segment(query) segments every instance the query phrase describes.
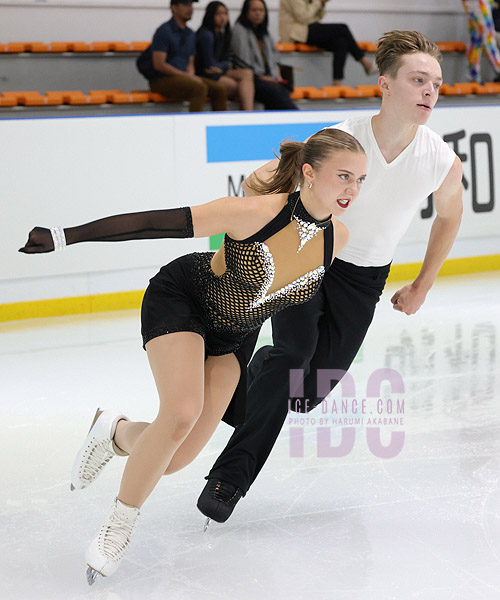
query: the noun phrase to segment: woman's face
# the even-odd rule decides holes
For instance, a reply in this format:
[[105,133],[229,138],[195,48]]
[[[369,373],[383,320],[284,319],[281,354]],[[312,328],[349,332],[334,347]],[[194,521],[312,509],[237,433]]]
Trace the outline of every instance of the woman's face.
[[253,27],[256,27],[264,22],[266,15],[266,9],[264,3],[260,0],[251,0],[248,10],[247,16]]
[[214,16],[214,24],[215,28],[220,29],[224,29],[227,25],[229,21],[227,8],[223,5],[218,7],[218,8]]
[[330,158],[324,161],[316,172],[307,163],[303,168],[306,186],[309,181],[313,184],[311,188],[311,194],[318,206],[320,212],[327,214],[331,213],[335,216],[341,216],[358,195],[366,175],[367,159],[365,153],[342,151],[333,153]]

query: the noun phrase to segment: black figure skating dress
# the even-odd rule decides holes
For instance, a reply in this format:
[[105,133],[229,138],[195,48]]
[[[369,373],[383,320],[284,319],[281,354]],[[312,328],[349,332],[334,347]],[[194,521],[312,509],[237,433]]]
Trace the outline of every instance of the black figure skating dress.
[[[142,308],[142,332],[144,345],[153,338],[173,332],[188,331],[200,334],[204,339],[207,356],[235,353],[241,367],[240,381],[224,418],[227,423],[234,425],[242,423],[245,417],[246,369],[253,352],[262,323],[277,312],[291,305],[306,302],[317,292],[326,270],[331,265],[333,249],[333,227],[330,219],[320,222],[309,215],[300,200],[299,192],[288,195],[288,201],[280,212],[258,232],[245,240],[235,240],[227,235],[219,252],[192,253],[181,257],[164,266],[156,276],[152,278],[144,297]],[[185,209],[186,219],[190,218],[189,209]]]

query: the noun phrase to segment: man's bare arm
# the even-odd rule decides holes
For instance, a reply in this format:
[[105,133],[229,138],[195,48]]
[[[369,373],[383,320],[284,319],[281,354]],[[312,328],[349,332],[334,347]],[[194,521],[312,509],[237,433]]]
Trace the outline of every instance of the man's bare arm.
[[409,315],[416,313],[425,300],[427,293],[431,288],[454,242],[459,229],[463,210],[462,195],[462,166],[460,160],[457,156],[447,176],[441,186],[434,194],[434,205],[437,213],[432,226],[426,252],[420,273],[412,284],[406,286],[394,294],[391,300],[395,309]]

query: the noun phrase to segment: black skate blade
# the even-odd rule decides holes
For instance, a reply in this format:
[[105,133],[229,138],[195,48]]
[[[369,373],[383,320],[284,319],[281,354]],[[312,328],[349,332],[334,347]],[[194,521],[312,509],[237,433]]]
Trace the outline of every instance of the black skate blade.
[[208,517],[207,517],[204,523],[203,532],[205,533],[207,531],[211,521],[212,520]]
[[87,581],[89,586],[92,586],[95,582],[99,574],[99,573],[92,568],[93,567],[88,566],[86,573],[86,575]]

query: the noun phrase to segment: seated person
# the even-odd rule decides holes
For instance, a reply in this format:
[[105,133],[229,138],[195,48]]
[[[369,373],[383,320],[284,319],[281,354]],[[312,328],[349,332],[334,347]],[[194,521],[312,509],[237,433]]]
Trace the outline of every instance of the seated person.
[[242,110],[253,110],[254,104],[254,91],[253,72],[248,69],[234,69],[230,68],[229,54],[231,34],[227,7],[221,2],[214,0],[207,5],[202,24],[196,35],[196,45],[195,66],[197,75],[211,79],[223,85],[229,98],[235,98],[240,102]]
[[338,23],[319,23],[324,16],[326,0],[280,0],[280,7],[279,28],[281,41],[285,43],[298,42],[321,48],[333,52],[333,85],[341,85],[344,78],[344,69],[347,55],[351,54],[363,67],[367,75],[372,75],[378,73],[377,69],[373,62],[366,56],[364,51],[360,48],[347,25]]
[[268,12],[264,0],[245,0],[239,17],[232,31],[231,48],[233,64],[237,67],[251,69],[254,75],[255,93],[255,100],[263,103],[266,110],[284,110],[288,109],[297,110],[297,107],[291,99],[289,93],[283,85],[285,82],[281,77],[278,66],[275,45],[268,31]]
[[171,99],[190,101],[189,112],[199,112],[203,110],[205,101],[208,95],[211,102],[213,110],[219,111],[226,110],[227,100],[226,90],[223,85],[211,79],[195,75],[194,61],[195,49],[195,34],[187,25],[193,14],[192,0],[171,0],[172,18],[160,26],[155,32],[151,46],[142,54],[137,63],[140,71],[149,81],[151,91],[159,93]]

